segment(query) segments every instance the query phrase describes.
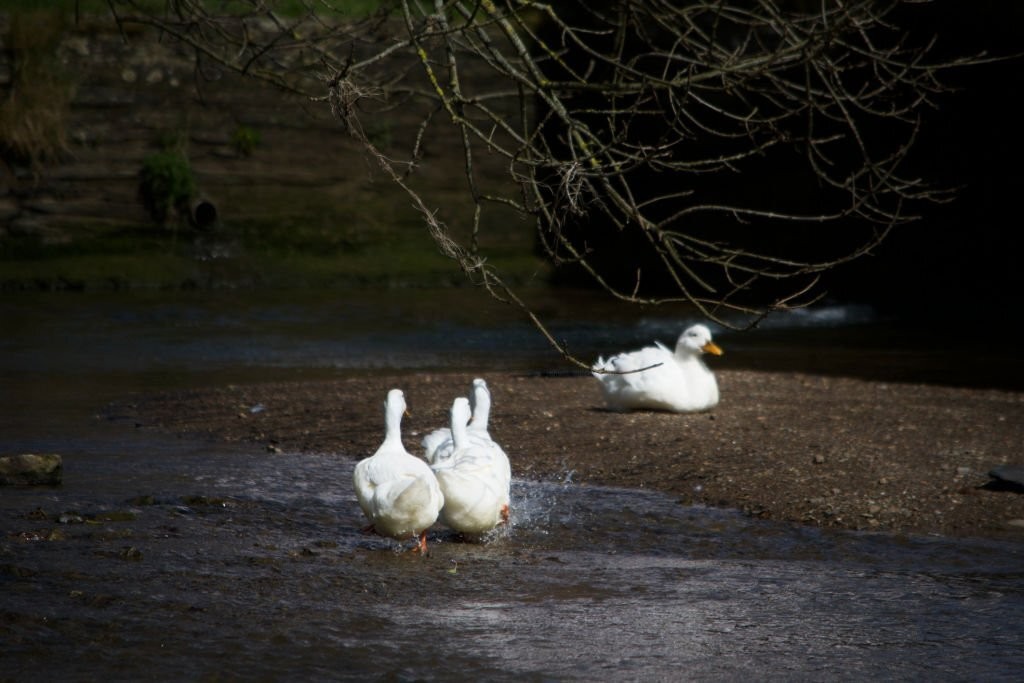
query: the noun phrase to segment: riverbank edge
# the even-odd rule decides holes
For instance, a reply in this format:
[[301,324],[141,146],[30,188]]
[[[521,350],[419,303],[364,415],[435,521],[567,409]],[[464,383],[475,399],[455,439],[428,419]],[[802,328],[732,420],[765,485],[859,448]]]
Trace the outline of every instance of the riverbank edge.
[[471,379],[484,376],[492,390],[491,433],[509,454],[516,478],[658,490],[676,497],[681,504],[739,509],[750,516],[826,528],[1024,540],[1024,495],[994,486],[987,472],[1018,457],[1024,422],[1024,393],[745,370],[718,372],[723,401],[713,410],[700,414],[614,413],[603,409],[595,382],[589,377],[549,377],[508,372],[408,372],[343,376],[324,380],[241,385],[142,396],[116,410],[129,415],[140,428],[249,444],[274,452],[326,452],[356,459],[372,454],[383,436],[382,403],[388,388],[403,388],[411,410],[402,427],[406,449],[418,454],[420,438],[431,429],[445,424],[452,398],[468,394]]

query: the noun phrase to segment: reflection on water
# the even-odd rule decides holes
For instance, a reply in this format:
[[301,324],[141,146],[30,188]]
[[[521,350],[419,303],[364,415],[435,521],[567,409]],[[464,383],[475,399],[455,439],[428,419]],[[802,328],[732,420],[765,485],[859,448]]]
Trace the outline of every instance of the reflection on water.
[[[341,372],[458,367],[532,371],[570,368],[515,308],[496,302],[477,289],[375,291],[371,292],[164,292],[0,295],[0,375],[8,385],[20,381],[27,391],[42,377],[70,383],[91,383],[101,391],[182,385],[293,378]],[[826,306],[771,316],[754,331],[736,332],[711,326],[727,353],[721,367],[850,374],[888,380],[924,381],[1024,389],[1024,361],[1018,351],[1021,340],[1002,329],[995,335],[974,328],[929,330],[877,318],[869,308],[855,306]],[[687,308],[628,306],[591,292],[560,291],[555,295],[533,293],[530,302],[558,340],[580,359],[589,360],[658,340],[671,345],[685,325],[701,319]]]
[[[53,451],[65,457],[64,487],[0,490],[0,635],[4,678],[19,680],[259,679],[448,680],[912,679],[1011,680],[1024,667],[1024,544],[835,533],[752,520],[727,511],[681,506],[668,497],[647,492],[515,481],[512,526],[485,545],[465,544],[438,528],[428,558],[398,551],[396,543],[358,533],[364,522],[350,487],[353,460],[343,454],[271,454],[193,443],[95,419],[107,402],[140,391],[386,369],[390,371],[452,366],[534,370],[559,366],[544,341],[506,309],[453,291],[442,295],[397,293],[348,299],[250,293],[147,294],[130,298],[68,295],[0,299],[0,452]],[[831,327],[871,313],[856,309],[820,309],[751,336],[719,334],[731,363],[807,369],[874,357],[882,368],[934,368],[942,350],[919,346],[887,356],[896,338],[872,336],[871,326]],[[568,295],[541,303],[559,337],[584,357],[654,339],[671,341],[680,325],[674,316],[637,314]]]

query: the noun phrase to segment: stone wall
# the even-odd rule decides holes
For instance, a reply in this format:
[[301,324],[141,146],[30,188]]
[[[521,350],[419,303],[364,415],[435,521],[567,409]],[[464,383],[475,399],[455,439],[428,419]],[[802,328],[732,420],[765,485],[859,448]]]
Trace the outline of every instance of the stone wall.
[[[139,226],[150,221],[138,197],[139,175],[145,157],[156,151],[170,137],[180,136],[195,174],[200,194],[216,203],[220,216],[235,220],[289,210],[289,202],[299,211],[309,196],[337,194],[365,181],[365,172],[354,178],[351,164],[360,164],[358,155],[324,106],[227,72],[212,65],[198,70],[186,50],[141,27],[123,37],[113,23],[93,18],[65,28],[57,50],[58,61],[73,92],[67,124],[67,151],[58,162],[34,169],[9,157],[0,159],[0,238],[34,235],[49,243],[72,240],[76,231],[101,226]],[[0,13],[0,100],[12,95],[12,50],[1,42],[9,38],[10,16]],[[232,141],[241,126],[257,133],[259,141],[251,156],[242,153]],[[282,202],[280,188],[288,188],[290,198]]]

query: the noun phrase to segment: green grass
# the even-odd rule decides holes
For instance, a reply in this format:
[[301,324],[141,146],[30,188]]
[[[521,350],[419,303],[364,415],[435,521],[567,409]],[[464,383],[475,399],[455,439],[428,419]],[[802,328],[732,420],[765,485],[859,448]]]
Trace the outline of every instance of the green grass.
[[90,230],[76,229],[78,237],[72,242],[63,244],[46,244],[35,238],[7,239],[0,243],[0,287],[7,289],[50,289],[54,288],[95,289],[178,286],[187,280],[193,267],[188,256],[189,245],[172,233],[150,229],[127,230],[109,226],[97,226]]
[[[75,225],[76,240],[63,244],[45,244],[34,238],[0,240],[0,289],[132,289],[210,287],[406,287],[457,286],[467,283],[457,264],[442,255],[423,230],[399,230],[363,240],[357,245],[345,244],[331,231],[295,224],[278,231],[262,231],[249,226],[223,229],[212,233],[152,228],[96,225],[89,229]],[[510,284],[543,284],[548,268],[528,250],[514,244],[487,248],[482,253]],[[230,255],[226,258],[206,259],[211,244]]]

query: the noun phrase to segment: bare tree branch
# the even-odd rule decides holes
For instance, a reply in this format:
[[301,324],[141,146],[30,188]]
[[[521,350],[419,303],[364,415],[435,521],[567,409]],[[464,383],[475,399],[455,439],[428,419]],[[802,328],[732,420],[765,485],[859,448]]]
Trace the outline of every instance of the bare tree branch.
[[[916,218],[921,202],[946,201],[949,194],[904,171],[925,111],[944,90],[942,72],[987,58],[974,54],[950,61],[931,60],[931,36],[911,38],[894,20],[897,10],[913,10],[900,0],[629,0],[541,2],[530,0],[447,0],[382,2],[377,12],[358,19],[346,17],[328,0],[307,0],[302,14],[284,17],[266,0],[233,3],[235,12],[216,14],[217,3],[171,0],[160,14],[133,0],[107,0],[117,21],[147,23],[196,50],[196,56],[329,105],[345,131],[360,141],[389,178],[408,194],[440,250],[459,264],[467,277],[499,298],[521,307],[557,349],[576,363],[480,254],[480,236],[492,228],[491,210],[510,207],[534,220],[538,246],[555,265],[575,268],[618,299],[644,304],[689,303],[710,319],[731,327],[738,311],[752,324],[769,312],[815,301],[821,273],[874,250],[890,231]],[[462,244],[410,182],[418,167],[425,141],[453,133],[460,147],[472,211],[468,244]],[[405,160],[389,159],[367,137],[361,121],[413,103],[424,112]],[[504,161],[503,183],[485,176],[478,161],[486,157]]]

